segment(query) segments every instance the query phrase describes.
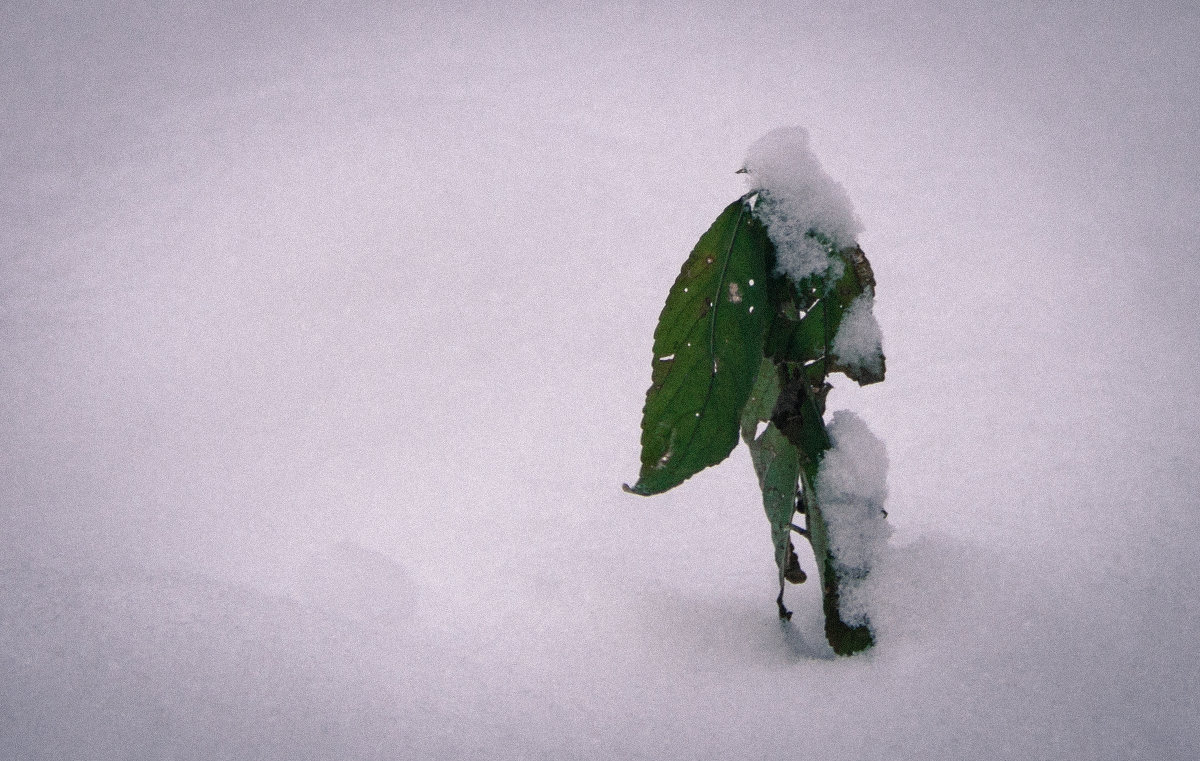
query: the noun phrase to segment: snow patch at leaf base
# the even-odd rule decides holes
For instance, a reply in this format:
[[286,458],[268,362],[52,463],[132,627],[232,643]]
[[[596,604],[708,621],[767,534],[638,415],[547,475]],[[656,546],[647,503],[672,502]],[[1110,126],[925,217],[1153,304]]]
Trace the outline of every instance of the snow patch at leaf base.
[[822,457],[816,484],[817,495],[827,527],[830,552],[840,578],[840,613],[845,623],[855,626],[867,623],[869,603],[865,581],[882,556],[891,532],[883,507],[887,496],[888,459],[885,445],[867,426],[863,420],[851,411],[836,411],[828,428],[833,445]]

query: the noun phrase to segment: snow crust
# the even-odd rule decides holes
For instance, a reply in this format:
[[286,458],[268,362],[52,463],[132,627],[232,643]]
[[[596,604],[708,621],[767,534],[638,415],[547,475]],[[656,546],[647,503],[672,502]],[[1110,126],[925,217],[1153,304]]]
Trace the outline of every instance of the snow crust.
[[[841,262],[830,257],[830,249],[836,250],[854,244],[863,227],[853,210],[847,191],[825,172],[811,148],[808,131],[800,125],[773,129],[751,145],[746,156],[744,166],[752,189],[760,192],[755,211],[765,224],[776,251],[778,270],[798,282],[808,276],[825,272]],[[814,233],[826,239],[819,240]]]
[[831,553],[844,578],[848,580],[839,590],[844,620],[853,625],[864,623],[868,617],[869,602],[866,598],[865,581],[884,553],[891,530],[883,512],[887,494],[888,459],[885,445],[857,414],[847,410],[837,410],[828,428],[833,446],[824,454],[819,467],[816,486],[817,496],[827,527]]
[[[1200,282],[1195,18],[1163,4],[928,6],[716,6],[686,17],[674,6],[345,3],[9,3],[0,8],[0,642],[0,760],[760,759],[1155,761],[1200,758],[1200,376],[1194,283]],[[619,490],[639,466],[638,435],[654,321],[689,246],[743,186],[732,172],[748,143],[771,126],[802,120],[835,155],[853,156],[855,200],[876,231],[868,251],[888,297],[874,304],[888,330],[889,382],[833,389],[828,409],[856,409],[888,445],[891,540],[865,584],[879,644],[870,654],[837,660],[825,643],[818,584],[788,588],[791,623],[776,618],[777,569],[746,449],[670,493],[648,500]]]
[[848,368],[866,370],[876,374],[881,374],[883,370],[882,332],[874,313],[874,295],[870,293],[862,293],[850,306],[843,315],[840,325],[831,345],[832,352],[840,364]]

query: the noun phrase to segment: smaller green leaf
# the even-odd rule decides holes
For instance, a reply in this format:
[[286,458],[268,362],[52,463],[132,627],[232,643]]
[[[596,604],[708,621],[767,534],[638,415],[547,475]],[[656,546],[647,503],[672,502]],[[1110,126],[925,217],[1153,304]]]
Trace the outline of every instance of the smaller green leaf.
[[829,373],[842,372],[862,386],[884,380],[885,362],[882,352],[866,361],[840,361],[833,349],[838,332],[848,312],[860,298],[874,298],[874,276],[866,256],[858,245],[830,252],[836,263],[828,272],[810,276],[797,285],[779,273],[773,275],[768,286],[776,309],[770,329],[764,341],[764,353],[779,363],[791,363],[805,366],[814,387],[820,389]]
[[762,434],[748,444],[756,474],[761,488],[764,509],[770,524],[773,545],[781,583],[792,567],[798,569],[798,561],[794,561],[794,549],[791,542],[792,523],[795,513],[800,471],[800,457],[798,451],[773,424],[768,424]]
[[[781,371],[783,376],[770,424],[764,433],[750,445],[752,458],[763,492],[763,500],[771,525],[773,542],[781,574],[786,567],[790,536],[784,530],[784,515],[789,525],[796,502],[787,503],[781,496],[787,479],[799,481],[809,540],[812,546],[822,589],[826,636],[832,648],[840,655],[848,655],[870,648],[874,641],[869,624],[853,626],[845,622],[840,612],[842,579],[839,573],[840,567],[831,552],[828,529],[815,487],[822,458],[832,445],[818,401],[802,368],[786,364]],[[782,592],[779,602],[783,615]]]
[[769,359],[764,359],[760,366],[752,392],[743,409],[741,424],[741,433],[743,441],[749,445],[757,435],[759,422],[769,422],[779,394],[779,385],[778,376],[774,363]]
[[785,365],[784,378],[780,387],[779,398],[771,418],[773,425],[798,449],[806,463],[818,463],[824,452],[832,445],[824,425],[822,406],[813,392],[810,380],[802,370],[793,365]]

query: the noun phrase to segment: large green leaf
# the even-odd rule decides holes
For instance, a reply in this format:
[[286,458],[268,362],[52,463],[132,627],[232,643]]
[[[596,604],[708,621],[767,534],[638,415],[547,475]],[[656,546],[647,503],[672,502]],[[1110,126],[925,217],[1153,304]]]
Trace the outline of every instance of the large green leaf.
[[763,355],[763,344],[770,312],[767,293],[769,241],[762,225],[753,215],[746,197],[728,206],[698,242],[671,289],[654,335],[652,383],[643,409],[641,470],[637,484],[625,489],[644,496],[667,491],[703,469],[725,459],[736,444],[741,414],[752,391]]

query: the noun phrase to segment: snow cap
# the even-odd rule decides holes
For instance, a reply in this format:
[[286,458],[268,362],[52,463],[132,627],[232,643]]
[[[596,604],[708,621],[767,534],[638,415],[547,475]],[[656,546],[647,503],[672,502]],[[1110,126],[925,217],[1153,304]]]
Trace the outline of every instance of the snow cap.
[[823,236],[835,250],[852,245],[862,230],[862,224],[854,212],[847,191],[823,170],[811,149],[807,130],[799,126],[775,128],[750,146],[743,166],[753,191],[760,191],[755,213],[763,221],[776,250],[778,270],[797,282],[811,275],[824,272],[832,263],[828,247],[812,234]]

